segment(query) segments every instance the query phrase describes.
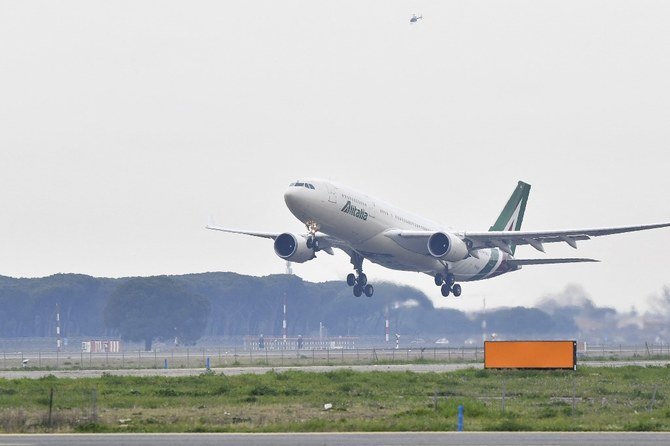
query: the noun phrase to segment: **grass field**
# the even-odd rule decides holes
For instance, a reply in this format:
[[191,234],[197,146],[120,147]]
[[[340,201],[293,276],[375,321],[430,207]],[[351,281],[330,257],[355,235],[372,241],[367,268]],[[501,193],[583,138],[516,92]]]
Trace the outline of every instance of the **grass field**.
[[[59,379],[51,377],[41,379],[0,380],[0,429],[5,432],[193,432],[204,431],[242,432],[311,431],[433,431],[456,430],[457,405],[464,405],[465,430],[622,431],[670,431],[670,367],[583,368],[576,371],[511,371],[467,370],[447,373],[369,372],[336,371],[325,373],[294,372],[231,376],[208,374],[184,378],[106,376],[96,379]],[[51,388],[53,392],[51,415],[49,409]],[[324,410],[325,403],[332,403],[332,409]]]

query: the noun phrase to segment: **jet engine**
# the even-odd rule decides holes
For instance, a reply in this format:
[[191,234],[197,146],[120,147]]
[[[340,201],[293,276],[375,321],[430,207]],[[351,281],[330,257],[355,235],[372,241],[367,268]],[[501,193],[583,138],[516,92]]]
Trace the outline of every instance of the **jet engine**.
[[441,232],[433,233],[428,240],[427,247],[430,254],[436,258],[449,261],[457,261],[465,259],[469,254],[466,243],[461,239],[453,234]]
[[316,257],[313,249],[307,247],[307,238],[301,235],[297,235],[290,233],[282,233],[275,239],[274,246],[275,253],[281,258],[296,263],[303,263]]

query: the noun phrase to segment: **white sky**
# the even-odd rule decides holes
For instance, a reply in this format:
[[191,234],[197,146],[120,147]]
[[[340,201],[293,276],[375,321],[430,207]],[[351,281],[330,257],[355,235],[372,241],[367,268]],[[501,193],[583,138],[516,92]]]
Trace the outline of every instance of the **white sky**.
[[[223,225],[253,229],[300,231],[302,226],[283,205],[286,184],[302,176],[328,177],[455,228],[485,231],[495,219],[519,178],[533,184],[523,229],[554,229],[651,223],[669,220],[670,52],[670,2],[662,0],[459,1],[383,0],[253,0],[237,2],[162,1],[8,1],[0,3],[0,228],[0,275],[35,277],[66,271],[102,276],[170,274],[221,270],[257,275],[284,272],[284,262],[274,255],[270,241],[203,230],[210,213]],[[370,281],[390,280],[419,287],[447,306],[463,309],[479,308],[484,296],[489,307],[531,303],[572,283],[581,284],[598,305],[646,309],[646,299],[670,282],[667,259],[670,231],[658,230],[586,241],[577,252],[566,246],[547,245],[547,256],[583,256],[603,259],[601,264],[526,267],[523,271],[488,281],[465,284],[462,298],[444,300],[428,276],[390,271],[367,265]],[[340,254],[293,267],[299,276],[314,281],[343,279],[350,270],[347,256]],[[425,20],[411,27],[407,21],[412,13],[423,13]],[[535,255],[531,247],[519,248],[518,257]]]

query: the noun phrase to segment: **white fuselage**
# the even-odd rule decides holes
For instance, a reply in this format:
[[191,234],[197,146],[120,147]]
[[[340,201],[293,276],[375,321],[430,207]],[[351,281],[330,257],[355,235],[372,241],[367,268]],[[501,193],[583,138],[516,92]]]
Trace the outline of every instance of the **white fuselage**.
[[284,196],[288,208],[302,223],[315,222],[318,226],[320,232],[330,235],[346,242],[366,259],[385,267],[397,270],[423,272],[431,275],[444,272],[447,264],[449,272],[453,273],[457,281],[466,281],[479,280],[496,276],[511,270],[505,263],[511,257],[497,249],[482,249],[478,251],[479,258],[470,257],[456,262],[445,262],[434,257],[413,252],[404,248],[383,233],[391,229],[426,231],[443,231],[454,232],[444,226],[393,206],[383,201],[371,197],[358,191],[323,180],[310,179],[304,181],[314,186],[314,189],[294,186],[288,188]]

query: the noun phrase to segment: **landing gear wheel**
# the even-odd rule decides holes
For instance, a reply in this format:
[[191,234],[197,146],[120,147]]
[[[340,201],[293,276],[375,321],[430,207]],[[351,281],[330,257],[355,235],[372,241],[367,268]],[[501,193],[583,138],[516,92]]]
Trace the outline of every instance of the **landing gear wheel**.
[[362,290],[363,292],[362,286],[358,284],[355,284],[353,288],[353,293],[355,297],[360,297],[362,294]]
[[449,273],[448,273],[445,280],[445,284],[449,287],[451,288],[454,284],[455,282],[455,278],[453,274]]
[[316,252],[320,250],[319,245],[319,241],[315,236],[311,235],[307,237],[306,244],[307,248],[312,249]]
[[363,273],[362,273],[358,276],[357,283],[362,287],[364,287],[367,283],[367,276]]
[[455,297],[459,297],[460,296],[462,291],[461,286],[460,284],[454,284],[452,288],[452,291]]
[[354,286],[356,282],[356,278],[354,274],[352,273],[351,273],[347,275],[347,280],[346,278],[347,284],[347,285],[351,287]]
[[450,293],[451,289],[450,288],[447,284],[443,284],[441,287],[441,293],[444,297],[448,297]]
[[436,287],[437,286],[441,286],[443,284],[444,280],[444,279],[442,275],[443,274],[437,273],[434,278]]
[[364,288],[364,292],[367,297],[372,297],[374,292],[374,288],[371,284],[367,284]]

